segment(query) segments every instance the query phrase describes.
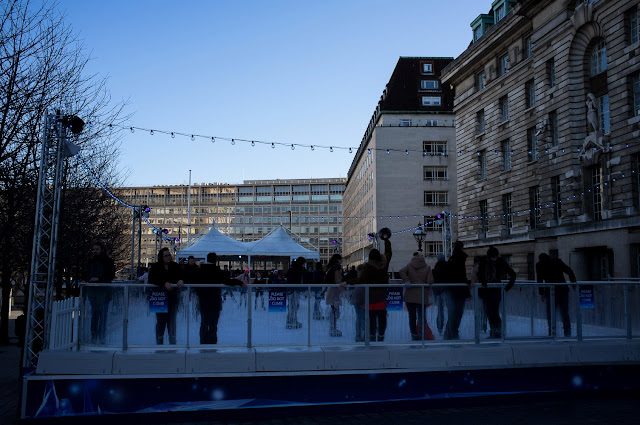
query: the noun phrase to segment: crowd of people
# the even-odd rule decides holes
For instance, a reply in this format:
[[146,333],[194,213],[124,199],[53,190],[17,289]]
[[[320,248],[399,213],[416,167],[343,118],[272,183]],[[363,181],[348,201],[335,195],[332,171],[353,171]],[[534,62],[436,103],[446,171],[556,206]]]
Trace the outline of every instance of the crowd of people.
[[[309,302],[313,304],[312,319],[325,320],[325,311],[322,306],[323,299],[326,307],[330,337],[342,337],[338,324],[344,300],[354,307],[355,315],[355,343],[364,341],[368,330],[370,342],[384,342],[387,325],[387,285],[390,281],[389,265],[392,257],[392,248],[389,236],[381,235],[384,246],[384,254],[377,249],[370,250],[368,262],[343,271],[341,255],[333,254],[325,270],[321,262],[309,262],[301,257],[293,260],[285,275],[277,269],[269,273],[256,272],[253,279],[249,268],[232,273],[226,265],[221,270],[215,253],[210,253],[200,265],[192,255],[183,265],[175,262],[169,248],[162,248],[158,253],[157,260],[139,280],[155,286],[163,308],[156,312],[156,344],[161,345],[167,332],[169,344],[176,344],[176,322],[180,291],[184,284],[195,285],[200,316],[200,344],[216,344],[219,318],[225,298],[239,292],[240,299],[235,301],[242,307],[248,304],[247,287],[253,285],[254,309],[267,309],[268,302],[267,289],[262,285],[313,285]],[[507,292],[515,285],[516,274],[495,247],[489,247],[486,256],[476,257],[469,277],[467,277],[467,256],[462,241],[454,244],[452,255],[447,261],[443,255],[439,255],[433,270],[417,251],[398,273],[404,285],[403,298],[408,316],[411,341],[430,340],[437,338],[427,322],[427,308],[437,304],[436,327],[445,340],[457,340],[466,302],[471,297],[473,285],[479,284],[478,295],[482,302],[482,313],[489,325],[489,338],[502,338],[503,333],[500,312],[502,289]],[[91,305],[91,327],[92,343],[104,345],[108,304],[111,292],[103,286],[88,291],[88,300]],[[104,244],[95,242],[82,281],[92,283],[108,283],[114,279],[115,271],[113,260],[107,256]],[[541,284],[565,284],[564,274],[568,275],[571,282],[577,282],[571,267],[543,252],[536,266],[537,281]],[[547,301],[547,318],[549,335],[556,331],[551,319],[551,308],[560,310],[565,337],[572,335],[568,304],[569,290],[567,285],[555,285],[555,306],[551,306],[549,287],[540,287],[540,296],[543,302]],[[301,291],[294,287],[286,290],[286,329],[299,329],[304,326],[298,319]],[[499,287],[504,279],[509,279],[504,288]],[[365,330],[366,315],[369,319],[369,329]],[[224,285],[230,288],[214,287],[209,285]],[[239,287],[239,291],[231,291],[232,286]]]

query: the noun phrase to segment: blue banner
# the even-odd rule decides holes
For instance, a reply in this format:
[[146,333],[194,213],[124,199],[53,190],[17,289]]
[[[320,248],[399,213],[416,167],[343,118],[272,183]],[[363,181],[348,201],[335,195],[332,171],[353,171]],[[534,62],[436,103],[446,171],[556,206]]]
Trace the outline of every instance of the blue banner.
[[593,289],[594,289],[592,285],[587,285],[585,286],[580,286],[579,289],[580,308],[586,309],[595,307],[594,302],[594,293]]
[[162,290],[152,290],[149,299],[149,313],[168,313],[168,301],[167,292]]
[[269,307],[268,312],[286,312],[286,294],[285,290],[281,289],[269,289]]
[[402,289],[388,288],[387,291],[387,298],[386,303],[387,311],[403,311],[403,300]]

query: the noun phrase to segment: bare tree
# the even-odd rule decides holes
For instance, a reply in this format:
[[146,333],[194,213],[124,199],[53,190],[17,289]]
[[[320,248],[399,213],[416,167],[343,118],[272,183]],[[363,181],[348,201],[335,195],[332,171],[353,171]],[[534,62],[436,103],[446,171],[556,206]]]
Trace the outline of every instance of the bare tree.
[[[91,124],[73,141],[82,148],[82,156],[93,171],[93,176],[78,164],[78,158],[70,160],[67,167],[65,197],[71,204],[89,206],[82,211],[64,206],[59,236],[60,244],[70,243],[65,248],[65,255],[75,255],[79,262],[87,248],[71,241],[80,237],[82,241],[100,238],[100,234],[93,234],[101,227],[92,225],[71,226],[67,223],[82,223],[81,219],[95,224],[100,221],[105,226],[121,221],[122,210],[106,207],[104,193],[97,189],[96,178],[108,185],[117,185],[119,177],[115,170],[118,152],[118,133],[113,130],[125,120],[122,103],[112,104],[107,88],[107,80],[96,75],[87,75],[85,68],[90,59],[76,35],[52,3],[23,0],[6,0],[0,4],[0,264],[0,283],[2,287],[2,304],[0,310],[0,343],[8,343],[8,312],[9,294],[13,284],[22,284],[28,276],[33,235],[33,218],[42,132],[42,118],[47,110],[58,109],[79,117]],[[90,207],[101,213],[100,218],[89,218]]]

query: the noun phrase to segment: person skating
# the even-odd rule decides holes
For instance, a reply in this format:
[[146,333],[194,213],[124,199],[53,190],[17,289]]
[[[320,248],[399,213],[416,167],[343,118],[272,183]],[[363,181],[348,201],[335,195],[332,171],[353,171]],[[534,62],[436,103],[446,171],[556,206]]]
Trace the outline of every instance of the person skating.
[[[567,283],[563,274],[567,274],[571,282],[577,282],[576,277],[572,269],[560,259],[554,259],[544,252],[539,255],[539,261],[536,265],[536,275],[538,283]],[[554,285],[555,289],[555,307],[560,313],[563,325],[564,337],[571,337],[571,322],[569,314],[569,285]],[[547,310],[548,336],[555,332],[555,327],[551,320],[551,309],[550,288],[538,288],[543,303],[546,298]]]
[[173,259],[169,248],[165,247],[158,252],[157,262],[152,265],[149,274],[149,283],[157,286],[165,292],[167,297],[168,309],[167,313],[156,313],[156,341],[158,345],[162,345],[165,331],[167,329],[169,337],[169,344],[176,344],[176,322],[180,288],[182,287],[184,283],[181,268]]
[[[110,288],[102,286],[100,286],[86,288],[87,297],[91,306],[91,343],[104,345],[106,342],[106,325],[108,314],[108,307],[112,298],[113,290]],[[115,270],[114,261],[107,255],[105,245],[101,242],[96,242],[92,244],[92,256],[87,263],[83,273],[83,282],[96,283],[111,283],[115,276]]]
[[334,285],[341,283],[342,278],[342,265],[341,267],[342,257],[338,254],[333,254],[329,262],[327,271],[324,280],[324,284],[331,285],[327,288],[325,301],[331,310],[329,318],[330,324],[330,329],[329,334],[333,337],[338,337],[342,336],[342,332],[337,327],[337,321],[340,316],[340,309],[342,302],[342,295],[344,291],[343,287]]
[[[388,274],[389,263],[392,257],[392,250],[389,235],[380,235],[381,239],[384,241],[385,251],[383,256],[378,249],[372,249],[369,253],[368,262],[364,264],[361,275],[358,277],[341,283],[341,285],[388,284],[389,281]],[[380,342],[384,341],[387,322],[386,300],[387,296],[387,287],[371,287],[369,290],[369,296],[370,342]]]
[[501,283],[504,276],[509,275],[509,283],[504,287],[506,293],[515,285],[516,274],[513,270],[499,254],[498,249],[492,246],[487,251],[487,256],[479,262],[477,278],[482,285],[478,292],[484,303],[490,328],[490,338],[502,338],[502,320],[499,313],[499,309],[501,300],[501,288],[497,287],[488,287],[488,283]]
[[421,285],[433,285],[434,279],[431,267],[427,265],[422,255],[418,252],[414,252],[412,257],[409,263],[399,271],[401,279],[405,282],[404,299],[408,312],[410,333],[413,341],[417,341],[422,339],[431,340],[436,339],[426,321],[426,309],[431,303],[431,288]]

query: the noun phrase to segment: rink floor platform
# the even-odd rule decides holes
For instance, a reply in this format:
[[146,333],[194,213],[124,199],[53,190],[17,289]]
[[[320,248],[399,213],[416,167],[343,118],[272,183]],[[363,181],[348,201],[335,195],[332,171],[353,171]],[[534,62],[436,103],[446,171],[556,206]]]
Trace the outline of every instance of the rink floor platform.
[[640,363],[640,340],[609,340],[530,342],[501,342],[413,345],[373,346],[273,347],[239,348],[221,347],[182,349],[169,346],[122,351],[103,349],[76,351],[45,351],[40,354],[36,375],[137,375],[216,374],[261,374],[273,372],[327,372],[415,370],[426,371],[437,371],[457,369],[483,369],[601,364],[611,364]]
[[23,383],[22,418],[82,417],[87,415],[193,413],[239,417],[260,411],[262,415],[286,415],[288,410],[318,408],[329,405],[346,407],[371,405],[375,403],[436,403],[440,400],[469,400],[483,396],[562,393],[589,390],[640,390],[640,340],[603,339],[599,340],[523,341],[469,343],[400,345],[293,347],[264,347],[246,348],[214,347],[184,349],[168,346],[123,351],[103,349],[72,351],[45,351],[40,354],[37,370],[26,375]]

